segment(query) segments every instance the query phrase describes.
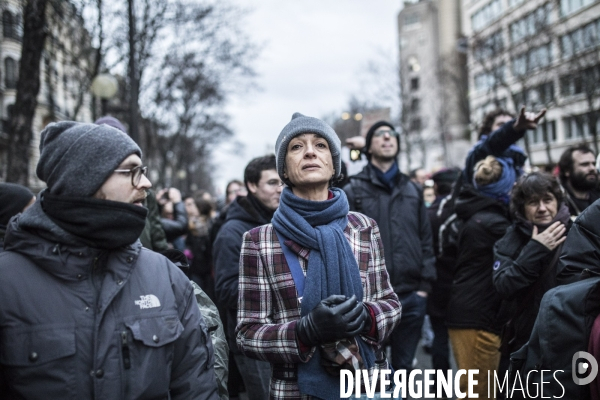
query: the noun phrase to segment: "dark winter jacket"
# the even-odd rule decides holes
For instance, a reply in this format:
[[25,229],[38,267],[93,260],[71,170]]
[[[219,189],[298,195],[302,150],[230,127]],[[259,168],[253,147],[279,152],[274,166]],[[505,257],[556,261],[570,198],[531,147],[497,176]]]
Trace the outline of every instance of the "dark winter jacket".
[[460,232],[458,242],[458,255],[446,322],[448,327],[460,329],[477,329],[499,334],[503,322],[499,318],[501,303],[501,297],[495,290],[492,279],[494,259],[493,249],[495,244],[505,233],[510,224],[507,207],[502,203],[494,199],[482,195],[469,185],[464,185],[455,204],[455,210],[459,218],[465,221]]
[[2,252],[4,247],[4,239],[6,227],[2,225],[0,225],[0,252]]
[[432,282],[436,280],[435,263],[435,257],[433,252],[431,228],[426,209],[420,190],[407,176],[401,173],[397,175],[395,184],[392,190],[379,181],[371,164],[368,164],[360,173],[350,178],[350,183],[344,187],[351,211],[356,211],[362,213],[375,220],[379,226],[384,247],[386,265],[394,291],[399,294],[407,293],[419,290],[430,292]]
[[166,237],[166,241],[170,242],[187,233],[188,227],[188,220],[184,202],[180,202],[176,203],[173,203],[173,220],[165,218],[161,218],[161,223],[163,227]]
[[213,259],[215,271],[215,290],[220,309],[225,307],[227,315],[226,332],[230,350],[236,354],[240,354],[236,344],[235,329],[237,323],[238,291],[240,256],[244,233],[256,227],[270,223],[270,221],[260,215],[250,202],[247,197],[239,196],[228,206],[226,220],[217,234],[213,247]]
[[155,193],[151,190],[147,190],[147,196],[145,202],[145,207],[148,208],[148,215],[146,219],[146,224],[144,230],[140,236],[140,240],[143,246],[153,251],[160,252],[167,250],[169,248],[167,243],[164,230],[161,223],[160,214]]
[[569,208],[569,211],[572,216],[578,216],[590,205],[600,198],[600,192],[591,189],[588,193],[589,198],[586,200],[581,200],[577,199],[567,184],[563,181],[561,182],[564,192],[565,202]]
[[213,349],[206,325],[197,307],[192,286],[183,273],[163,256],[142,247],[140,241],[114,251],[100,251],[81,245],[79,240],[56,225],[44,214],[38,202],[10,224],[6,233],[5,250],[0,256],[0,398],[55,399],[217,399],[217,387],[213,370]]
[[600,203],[599,199],[582,212],[580,216],[574,222],[563,246],[557,270],[557,284],[566,284],[580,280],[582,272],[588,269],[596,273],[600,273],[600,238]]
[[453,207],[445,206],[450,197],[438,197],[434,202],[427,210],[428,215],[431,225],[433,236],[433,247],[436,259],[435,263],[437,279],[432,284],[432,290],[427,302],[427,314],[434,317],[444,318],[446,315],[446,311],[450,297],[453,277],[456,264],[456,258],[444,254],[440,254],[439,247],[439,231],[441,226],[454,211]]
[[[545,292],[556,286],[556,270],[558,258],[553,265],[551,265],[562,246],[558,247],[552,251],[538,241],[531,239],[532,229],[519,220],[511,226],[503,237],[496,244],[494,250],[495,259],[493,277],[494,285],[499,294],[506,300],[504,308],[508,318],[511,318],[515,333],[514,340],[507,350],[512,352],[517,350],[528,341],[536,318],[538,313],[541,300]],[[571,225],[569,220],[567,227],[567,232]],[[539,279],[543,279],[538,284]]]
[[472,184],[474,169],[477,162],[484,159],[489,155],[513,159],[515,168],[521,168],[524,164],[527,158],[523,151],[511,146],[525,135],[526,130],[516,131],[513,127],[515,120],[511,120],[503,125],[498,129],[487,136],[483,136],[481,140],[471,149],[467,156],[463,175],[464,183]]

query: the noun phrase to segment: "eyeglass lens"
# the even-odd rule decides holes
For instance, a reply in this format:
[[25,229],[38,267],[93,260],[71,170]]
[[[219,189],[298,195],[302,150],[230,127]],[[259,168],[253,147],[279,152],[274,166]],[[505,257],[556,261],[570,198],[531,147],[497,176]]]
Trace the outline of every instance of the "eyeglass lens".
[[386,133],[390,135],[391,136],[397,136],[398,134],[398,133],[392,130],[380,130],[374,133],[375,136],[384,136]]
[[135,168],[134,168],[132,172],[133,172],[132,177],[132,182],[133,186],[138,186],[141,180],[141,178],[142,174],[146,175],[147,171],[147,167],[144,167],[140,166]]

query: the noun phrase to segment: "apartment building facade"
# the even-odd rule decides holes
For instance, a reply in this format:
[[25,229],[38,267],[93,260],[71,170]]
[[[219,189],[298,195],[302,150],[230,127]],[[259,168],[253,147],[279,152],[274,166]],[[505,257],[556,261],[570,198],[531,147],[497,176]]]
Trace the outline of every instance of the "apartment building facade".
[[568,147],[585,141],[595,148],[594,138],[600,129],[599,117],[600,97],[600,0],[464,0],[462,7],[464,33],[469,43],[468,71],[469,89],[469,101],[473,122],[481,121],[486,112],[497,107],[502,107],[516,113],[523,104],[533,112],[547,107],[547,115],[536,131],[530,131],[521,144],[528,152],[531,165],[542,167],[550,167],[558,162],[561,154]]
[[[29,186],[36,191],[45,185],[35,176],[35,169],[39,155],[39,134],[49,122],[63,120],[75,120],[85,122],[92,122],[92,99],[88,89],[90,80],[94,51],[90,37],[84,26],[83,18],[70,1],[49,2],[47,10],[48,33],[41,62],[40,89],[37,99],[38,103],[33,121],[33,138],[30,145]],[[0,11],[2,15],[2,36],[0,40],[0,122],[0,181],[6,180],[7,145],[10,133],[6,130],[8,118],[16,98],[16,91],[21,53],[21,43],[23,32],[23,23],[22,19],[24,2],[17,0],[0,0]]]

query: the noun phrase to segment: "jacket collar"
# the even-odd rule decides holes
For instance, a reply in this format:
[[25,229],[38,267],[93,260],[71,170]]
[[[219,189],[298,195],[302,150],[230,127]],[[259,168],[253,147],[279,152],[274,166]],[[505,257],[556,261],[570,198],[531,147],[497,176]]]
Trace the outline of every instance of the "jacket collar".
[[49,219],[37,202],[32,207],[18,217],[11,220],[7,229],[4,245],[4,251],[12,251],[23,255],[28,258],[40,268],[52,275],[63,280],[74,281],[83,279],[91,273],[91,269],[97,259],[106,256],[106,268],[116,275],[123,277],[128,276],[130,270],[140,254],[142,246],[139,240],[132,244],[121,248],[115,251],[103,251],[86,246],[78,242],[76,237],[64,231]]

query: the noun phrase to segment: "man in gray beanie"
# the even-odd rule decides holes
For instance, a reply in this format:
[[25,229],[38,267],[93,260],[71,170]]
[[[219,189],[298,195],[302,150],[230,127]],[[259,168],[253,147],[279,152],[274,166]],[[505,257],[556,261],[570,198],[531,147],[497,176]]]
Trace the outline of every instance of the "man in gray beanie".
[[414,356],[421,334],[421,329],[426,311],[427,297],[431,290],[431,286],[436,277],[431,228],[420,188],[410,180],[408,176],[400,172],[396,161],[400,148],[399,134],[395,131],[393,125],[386,121],[379,121],[372,126],[367,133],[365,150],[369,162],[360,173],[350,178],[350,183],[344,187],[351,210],[363,213],[376,221],[379,226],[385,254],[386,265],[394,291],[398,296],[402,305],[402,320],[392,333],[390,339],[392,350],[392,367],[397,370],[411,370]]
[[67,122],[59,122],[47,126],[41,134],[40,155],[36,175],[48,185],[33,205],[9,223],[5,238],[5,251],[0,254],[0,377],[0,392],[10,398],[44,399],[51,398],[105,398],[109,399],[190,398],[217,399],[217,388],[213,367],[213,351],[205,323],[196,305],[193,288],[183,273],[163,256],[141,247],[138,238],[144,226],[147,212],[142,203],[151,184],[145,175],[147,170],[141,163],[141,150],[126,134],[110,126]]

